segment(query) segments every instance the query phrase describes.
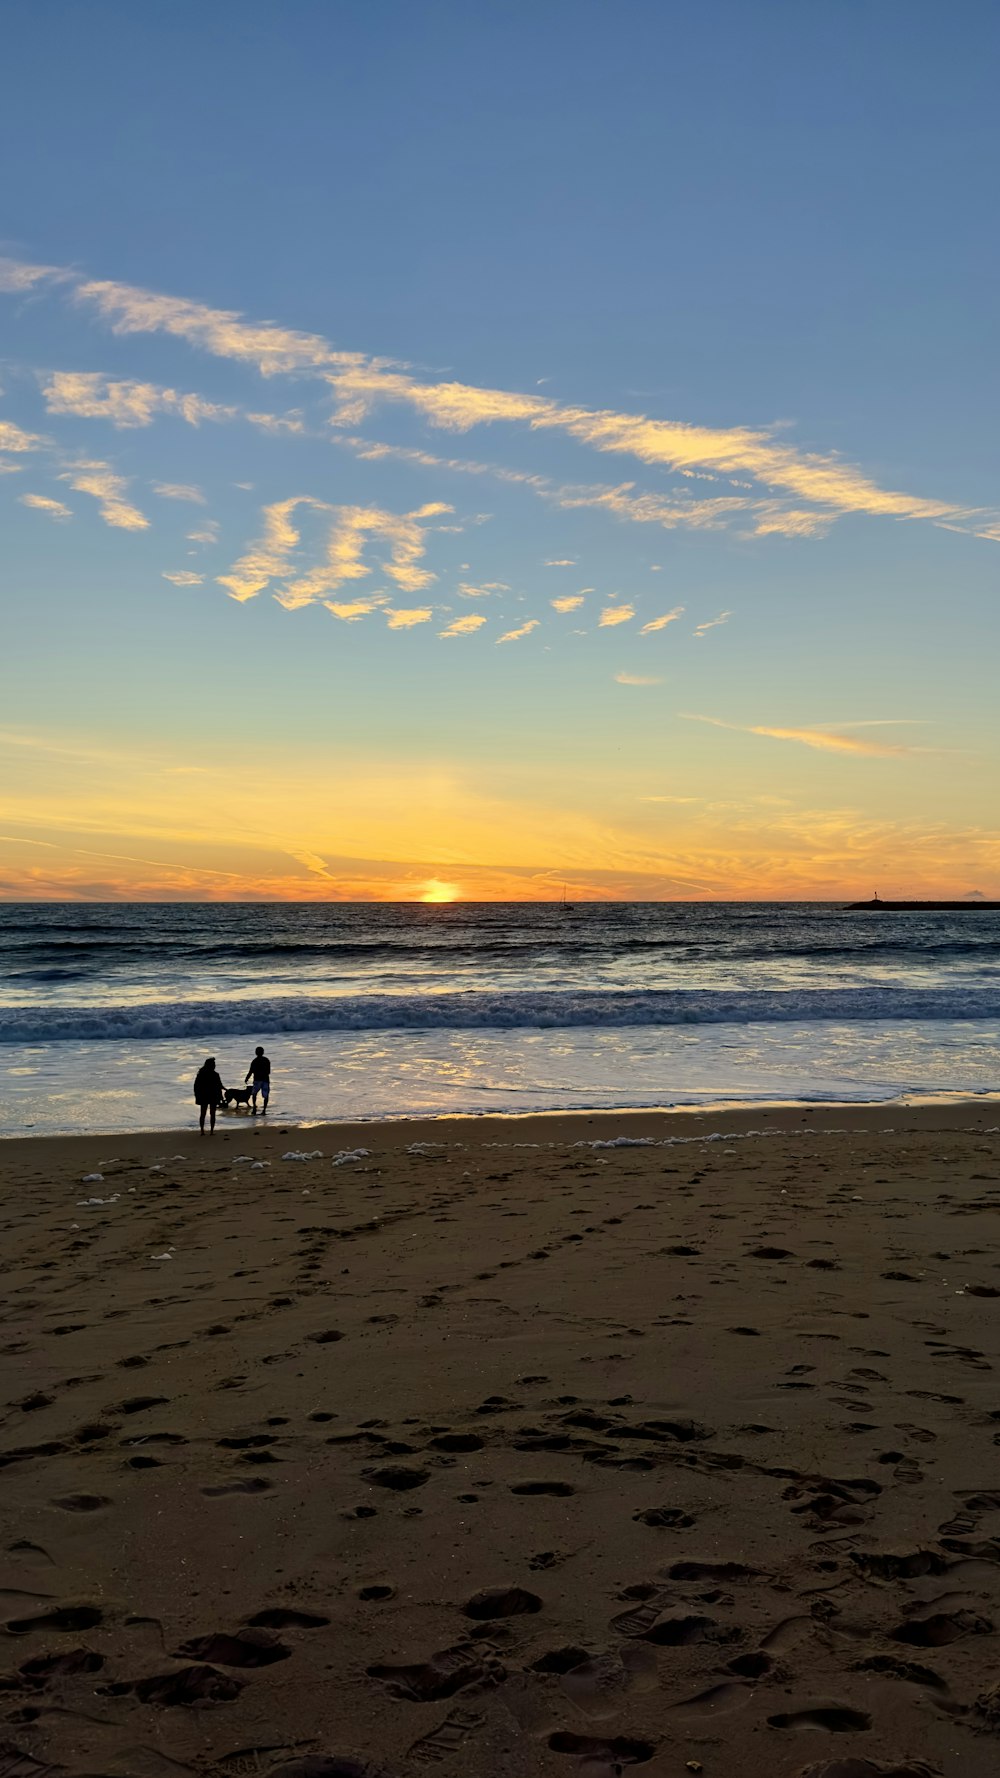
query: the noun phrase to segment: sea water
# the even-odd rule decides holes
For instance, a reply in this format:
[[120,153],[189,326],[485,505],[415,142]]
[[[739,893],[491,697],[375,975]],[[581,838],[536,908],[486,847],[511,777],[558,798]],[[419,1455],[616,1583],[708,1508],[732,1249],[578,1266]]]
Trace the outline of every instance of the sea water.
[[226,1086],[241,1084],[256,1043],[264,1043],[274,1068],[272,1111],[289,1120],[801,1100],[874,1100],[923,1095],[974,1095],[1000,1091],[1000,913],[853,913],[836,904],[298,904],[0,904],[0,1134],[172,1127],[192,1120],[192,1076],[207,1053],[216,1055]]

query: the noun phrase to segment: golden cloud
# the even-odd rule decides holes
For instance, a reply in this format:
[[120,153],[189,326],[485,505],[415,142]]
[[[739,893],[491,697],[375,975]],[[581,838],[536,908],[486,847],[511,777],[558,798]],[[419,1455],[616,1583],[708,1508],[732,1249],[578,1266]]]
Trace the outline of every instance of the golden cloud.
[[472,634],[486,623],[487,619],[479,614],[471,613],[455,619],[444,629],[438,633],[441,638],[448,638]]
[[661,631],[671,623],[678,620],[684,613],[686,607],[678,606],[669,612],[644,624],[641,628],[639,633],[643,635],[654,633]]
[[344,602],[324,601],[327,610],[340,620],[351,622],[356,621],[383,607],[386,603],[385,597],[374,597]]
[[[715,428],[639,414],[561,405],[550,398],[451,382],[422,383],[398,365],[356,353],[335,351],[323,337],[271,324],[247,322],[241,314],[107,280],[89,280],[76,284],[75,299],[94,308],[115,333],[164,332],[216,355],[254,365],[264,375],[307,370],[327,377],[340,403],[340,418],[358,418],[377,402],[404,402],[419,411],[431,425],[455,431],[497,422],[524,423],[533,429],[559,429],[599,452],[623,454],[686,474],[741,476],[829,510],[905,518],[964,520],[972,514],[948,502],[883,489],[853,466],[829,454],[799,451],[764,429],[744,427]],[[59,269],[9,266],[8,288],[25,288],[40,280],[75,276]],[[807,526],[809,517],[793,516],[790,524]]]
[[218,581],[237,602],[246,602],[266,588],[272,580],[285,574],[289,569],[292,553],[300,541],[300,532],[290,517],[300,505],[329,511],[325,504],[307,496],[294,496],[263,508],[264,527],[262,535],[225,575],[216,577]]
[[497,644],[516,642],[526,636],[539,627],[539,619],[530,619],[522,626],[509,631],[497,638]]
[[182,394],[172,389],[134,380],[114,380],[98,373],[56,372],[42,385],[47,411],[54,414],[105,419],[119,429],[150,426],[158,413],[174,414],[195,427],[203,420],[225,420],[234,418],[240,410],[207,401],[195,394]]
[[68,482],[75,490],[86,494],[98,501],[100,515],[107,525],[115,529],[138,530],[149,528],[149,520],[125,498],[129,483],[127,479],[112,472],[106,463],[80,463],[61,475],[60,479]]
[[71,509],[59,501],[46,496],[29,493],[19,496],[20,503],[32,509],[40,511],[57,520],[69,519],[72,515]]
[[732,614],[729,610],[721,613],[715,618],[698,625],[693,632],[694,637],[699,638],[712,629],[726,624]]
[[0,450],[16,454],[21,454],[44,448],[46,441],[40,436],[29,432],[9,420],[0,420]]
[[633,605],[627,604],[625,605],[609,605],[602,610],[598,622],[598,627],[615,627],[630,621],[635,617],[635,609]]
[[[934,751],[926,748],[880,742],[821,728],[783,727],[760,725],[740,725],[702,715],[682,712],[683,719],[700,722],[731,731],[797,743],[816,750],[852,755],[878,757],[898,757]],[[859,726],[892,726],[891,721],[883,723],[857,725]]]
[[408,629],[430,621],[434,614],[432,607],[420,607],[422,608],[387,609],[387,623],[389,629]]
[[206,504],[205,495],[194,485],[157,482],[152,482],[152,489],[159,497],[202,505]]

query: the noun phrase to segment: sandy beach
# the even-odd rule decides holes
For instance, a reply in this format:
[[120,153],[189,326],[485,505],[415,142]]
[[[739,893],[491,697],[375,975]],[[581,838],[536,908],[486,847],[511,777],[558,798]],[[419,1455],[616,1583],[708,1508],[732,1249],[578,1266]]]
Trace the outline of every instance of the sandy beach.
[[304,1129],[231,1115],[216,1132],[9,1141],[0,1147],[6,1288],[2,1337],[4,1505],[0,1773],[115,1778],[281,1774],[285,1778],[476,1778],[703,1772],[710,1778],[984,1777],[996,1771],[1000,1712],[996,1626],[1000,1619],[1000,1142],[996,1104],[439,1121]]

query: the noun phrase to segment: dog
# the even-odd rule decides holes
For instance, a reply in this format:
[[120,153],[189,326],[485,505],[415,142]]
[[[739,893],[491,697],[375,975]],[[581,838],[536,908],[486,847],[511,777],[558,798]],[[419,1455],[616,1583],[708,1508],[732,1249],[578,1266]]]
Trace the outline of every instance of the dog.
[[224,1089],[224,1097],[223,1102],[227,1109],[234,1105],[245,1105],[249,1107],[253,1090],[251,1086],[243,1086],[245,1087]]

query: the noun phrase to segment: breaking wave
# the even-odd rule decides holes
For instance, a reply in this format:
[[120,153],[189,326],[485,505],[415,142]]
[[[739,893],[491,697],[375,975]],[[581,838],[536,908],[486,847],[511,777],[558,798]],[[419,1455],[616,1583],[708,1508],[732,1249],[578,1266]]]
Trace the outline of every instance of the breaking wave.
[[713,1024],[989,1020],[1000,1020],[1000,989],[961,987],[933,990],[868,987],[761,991],[671,990],[470,991],[422,995],[390,994],[146,1002],[103,1006],[15,1005],[0,1009],[0,1043],[86,1042],[188,1037],[203,1040],[226,1034],[272,1034],[278,1032],[328,1032],[622,1028]]

